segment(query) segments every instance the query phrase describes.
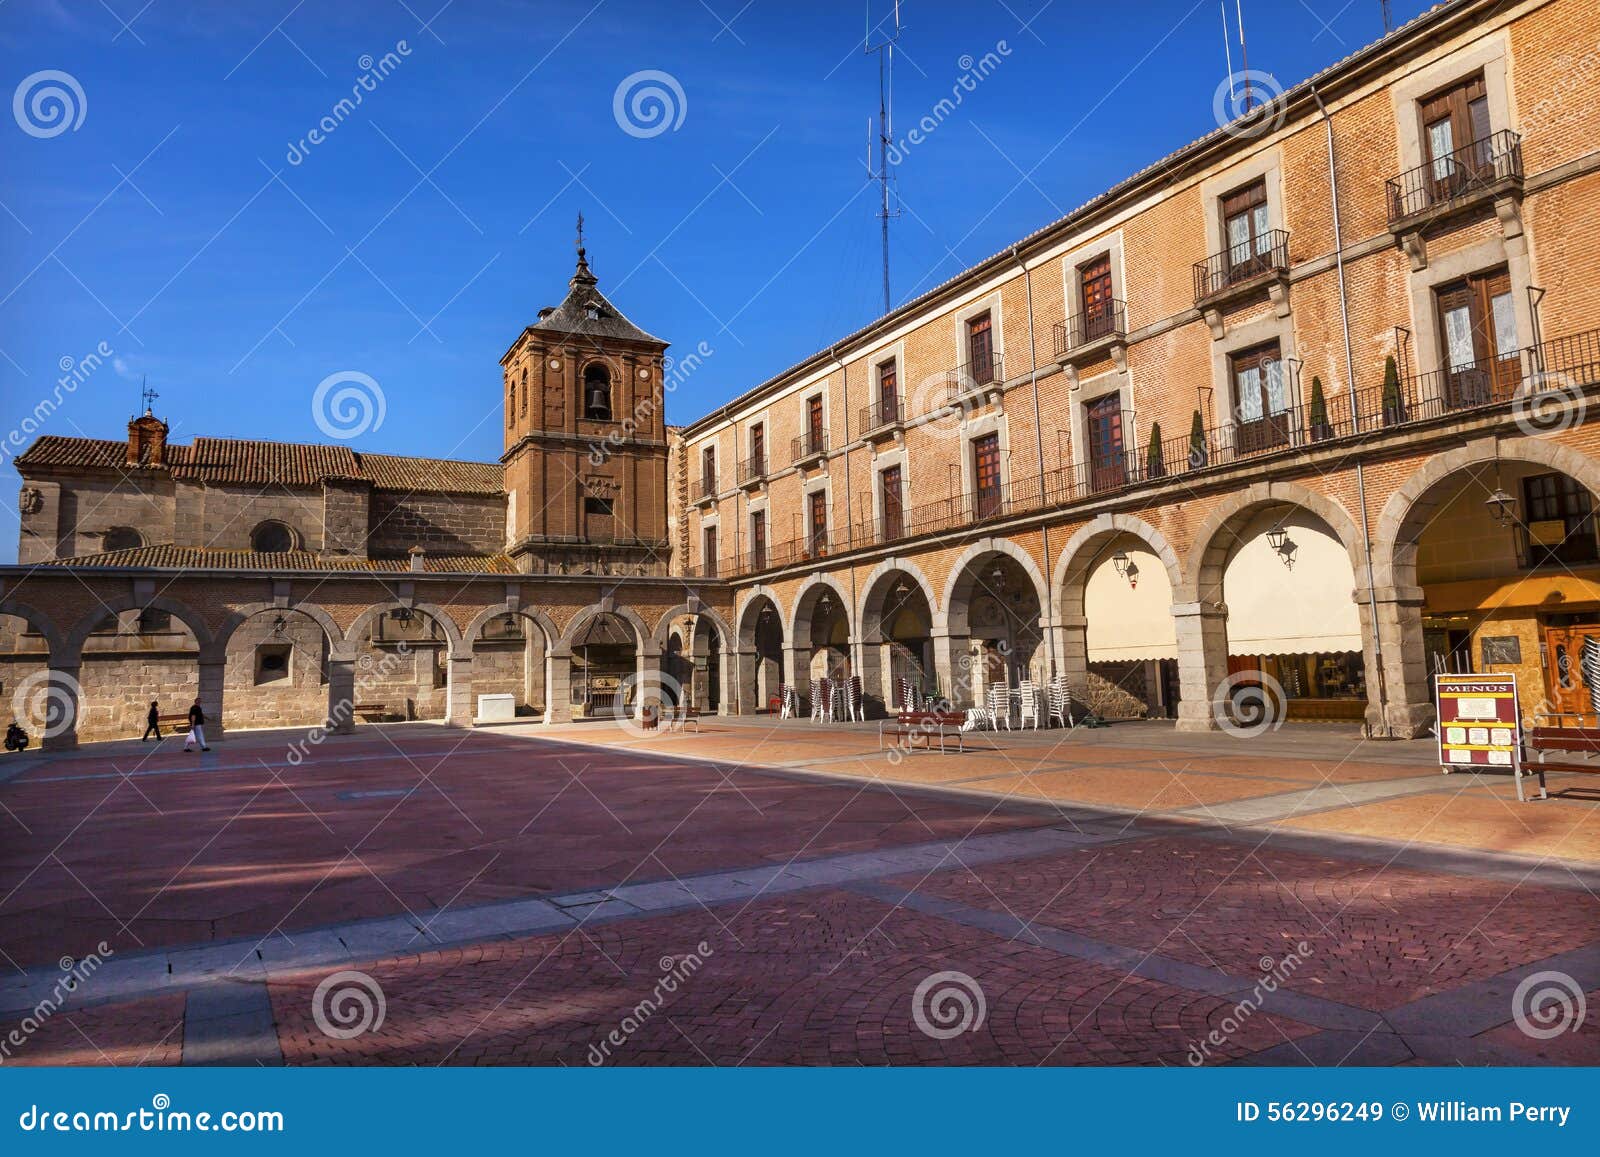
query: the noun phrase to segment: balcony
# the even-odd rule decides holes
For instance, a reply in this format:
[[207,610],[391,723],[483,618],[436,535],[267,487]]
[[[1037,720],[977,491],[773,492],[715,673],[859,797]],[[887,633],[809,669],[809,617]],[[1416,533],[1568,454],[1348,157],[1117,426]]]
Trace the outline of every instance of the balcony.
[[896,436],[904,427],[906,414],[904,401],[896,397],[863,408],[860,412],[860,433],[871,440]]
[[792,461],[796,466],[805,467],[826,457],[828,450],[828,439],[826,430],[810,430],[792,439]]
[[1110,356],[1119,361],[1127,343],[1126,306],[1122,300],[1110,299],[1054,326],[1055,354],[1057,362],[1064,367],[1086,365]]
[[762,455],[739,461],[737,471],[738,486],[745,489],[755,489],[765,485],[768,475],[766,457]]
[[1420,232],[1428,224],[1507,197],[1520,198],[1524,180],[1520,135],[1506,129],[1386,180],[1389,230],[1397,235]]
[[714,501],[718,492],[717,481],[715,477],[710,475],[704,475],[692,496],[692,503],[697,506],[708,504]]
[[1220,314],[1227,306],[1263,290],[1271,295],[1281,317],[1287,314],[1287,278],[1289,263],[1289,233],[1284,230],[1269,230],[1250,243],[1233,246],[1193,265],[1194,295],[1195,306],[1207,314],[1214,333],[1220,328]]
[[992,390],[998,392],[1004,382],[1003,357],[998,352],[974,360],[946,372],[946,396],[948,405],[958,405],[972,397]]

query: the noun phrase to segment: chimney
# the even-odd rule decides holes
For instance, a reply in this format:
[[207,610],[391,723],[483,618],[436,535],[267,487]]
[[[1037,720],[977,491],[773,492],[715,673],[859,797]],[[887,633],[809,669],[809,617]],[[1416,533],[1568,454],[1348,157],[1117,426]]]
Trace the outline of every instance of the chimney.
[[423,572],[425,568],[424,564],[425,560],[425,553],[423,549],[420,545],[414,545],[409,549],[410,572]]
[[130,467],[165,467],[166,438],[169,431],[168,425],[148,411],[143,415],[133,418],[128,425],[128,447],[126,464]]

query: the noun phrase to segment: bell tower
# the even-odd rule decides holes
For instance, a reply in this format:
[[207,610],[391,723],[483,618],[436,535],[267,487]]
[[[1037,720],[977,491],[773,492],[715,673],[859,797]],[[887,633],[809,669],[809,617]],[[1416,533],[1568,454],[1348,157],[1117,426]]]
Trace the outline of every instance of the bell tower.
[[565,298],[558,307],[542,309],[502,357],[504,414],[504,486],[508,495],[507,550],[524,572],[538,573],[634,575],[667,573],[670,548],[667,527],[667,441],[664,415],[663,360],[667,344],[636,327],[605,298],[587,261],[581,213],[578,218],[577,263]]

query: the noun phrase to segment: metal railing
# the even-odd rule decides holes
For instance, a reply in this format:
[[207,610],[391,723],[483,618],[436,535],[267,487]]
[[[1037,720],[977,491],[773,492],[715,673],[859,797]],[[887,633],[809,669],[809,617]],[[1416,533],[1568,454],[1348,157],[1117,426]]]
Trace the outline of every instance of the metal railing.
[[1001,353],[996,352],[988,356],[972,360],[946,372],[947,401],[955,402],[977,391],[1004,381],[1003,358]]
[[1043,512],[1075,503],[1097,500],[1124,489],[1153,485],[1283,453],[1304,453],[1325,447],[1352,446],[1396,427],[1493,409],[1542,391],[1557,391],[1575,405],[1581,389],[1600,383],[1600,327],[1479,363],[1396,377],[1393,382],[1318,398],[1314,395],[1249,420],[1234,419],[1140,445],[1100,460],[1076,463],[1030,477],[1014,478],[988,507],[972,494],[954,494],[913,505],[903,502],[898,520],[867,509],[820,547],[805,538],[769,545],[760,561],[745,554],[723,573],[747,573],[790,566],[837,551],[858,549]]
[[860,433],[867,433],[902,424],[906,418],[904,401],[895,396],[863,408],[860,412]]
[[1055,353],[1058,358],[1083,347],[1093,345],[1105,339],[1126,339],[1126,302],[1109,298],[1104,302],[1054,325]]
[[717,482],[715,477],[711,475],[702,475],[698,492],[698,497],[702,499],[710,499],[715,497],[717,493]]
[[1232,246],[1193,265],[1194,299],[1196,304],[1225,293],[1241,285],[1252,284],[1264,276],[1286,274],[1289,263],[1289,232],[1277,228],[1262,234],[1248,242]]
[[742,486],[761,481],[768,475],[766,457],[763,455],[739,461],[737,471],[738,483]]
[[809,430],[795,437],[792,441],[792,461],[799,462],[826,454],[828,450],[828,438],[826,429],[820,430]]
[[1520,135],[1509,130],[1503,130],[1386,180],[1388,219],[1391,225],[1434,210],[1447,208],[1503,181],[1523,178],[1523,168]]

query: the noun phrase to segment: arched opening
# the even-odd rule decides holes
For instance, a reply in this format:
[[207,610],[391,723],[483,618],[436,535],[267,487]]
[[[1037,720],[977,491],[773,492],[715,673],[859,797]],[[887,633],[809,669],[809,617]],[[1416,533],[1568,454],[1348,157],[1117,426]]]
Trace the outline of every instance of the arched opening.
[[[171,611],[151,607],[103,614],[84,638],[78,675],[80,688],[77,723],[77,739],[85,742],[135,738],[143,735],[152,702],[162,715],[184,715],[198,698],[210,721],[208,738],[215,738],[221,729],[215,726],[221,707],[221,686],[202,688],[199,643],[194,629]],[[183,724],[162,724],[163,735],[186,730]]]
[[946,615],[955,669],[946,695],[957,707],[985,703],[990,687],[1016,687],[1026,678],[1042,684],[1049,675],[1041,625],[1042,598],[1036,577],[1013,554],[991,549],[970,557],[951,584]]
[[102,550],[106,552],[137,549],[144,545],[143,536],[132,527],[118,526],[106,530],[102,539]]
[[571,701],[576,719],[625,718],[632,714],[634,705],[630,698],[636,693],[640,641],[634,626],[622,616],[608,612],[599,612],[590,617],[579,630],[572,644]]
[[752,714],[774,710],[772,704],[778,697],[783,680],[783,629],[780,612],[774,600],[764,594],[753,597],[744,607],[740,621],[739,653],[741,665],[739,695],[740,709],[743,713]]
[[223,722],[228,729],[316,726],[325,719],[328,706],[329,662],[333,641],[314,616],[292,608],[259,610],[239,624],[227,639],[224,667]]
[[518,611],[506,611],[492,616],[483,623],[473,644],[473,672],[474,716],[485,719],[501,718],[504,714],[497,703],[484,703],[484,697],[510,697],[510,714],[517,718],[544,718],[547,711],[547,663],[550,647],[544,628],[531,616]]
[[593,362],[583,370],[584,417],[589,420],[612,421],[612,378],[609,368],[602,362]]
[[251,533],[251,550],[260,553],[287,553],[296,549],[297,541],[295,534],[289,526],[277,520],[265,520],[255,526]]
[[27,735],[30,749],[38,749],[46,735],[57,731],[69,721],[62,714],[67,708],[49,694],[49,640],[24,617],[0,613],[0,714],[4,714],[8,723],[14,721]]
[[926,696],[938,696],[940,689],[934,659],[932,605],[921,582],[905,570],[893,569],[879,576],[869,588],[863,606],[862,641],[862,678],[869,707],[887,712],[920,708]]
[[810,686],[824,678],[846,679],[853,674],[849,651],[851,628],[849,608],[842,592],[828,582],[818,582],[802,593],[797,604],[793,629],[797,691],[803,695],[809,695]]
[[382,609],[351,631],[356,655],[354,701],[355,715],[369,721],[445,720],[450,716],[449,677],[451,644],[449,632],[434,616],[420,609],[403,606]]
[[1143,535],[1113,526],[1075,545],[1065,565],[1059,608],[1063,626],[1064,669],[1073,696],[1103,718],[1174,718],[1180,701],[1176,628],[1172,613],[1174,559],[1163,540],[1150,541]]
[[1586,639],[1600,639],[1600,539],[1597,535],[1595,495],[1577,478],[1553,466],[1524,461],[1478,463],[1445,476],[1419,496],[1407,511],[1394,544],[1396,584],[1420,586],[1422,598],[1417,619],[1401,623],[1407,637],[1400,640],[1408,659],[1420,647],[1422,676],[1406,692],[1411,704],[1432,704],[1427,681],[1436,673],[1515,673],[1524,715],[1558,712],[1589,716],[1583,722],[1593,726],[1596,708],[1581,662]]
[[1243,508],[1224,524],[1206,549],[1200,598],[1227,606],[1224,632],[1226,661],[1220,710],[1261,686],[1279,706],[1277,719],[1361,721],[1366,714],[1369,698],[1360,610],[1353,596],[1357,583],[1348,546],[1329,522],[1310,509],[1285,501],[1266,501]]

